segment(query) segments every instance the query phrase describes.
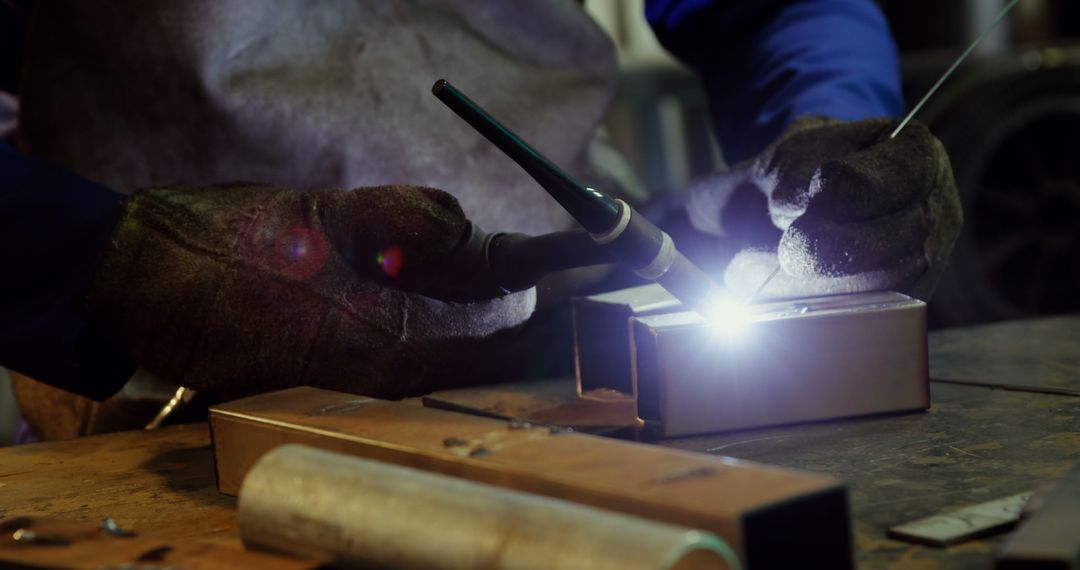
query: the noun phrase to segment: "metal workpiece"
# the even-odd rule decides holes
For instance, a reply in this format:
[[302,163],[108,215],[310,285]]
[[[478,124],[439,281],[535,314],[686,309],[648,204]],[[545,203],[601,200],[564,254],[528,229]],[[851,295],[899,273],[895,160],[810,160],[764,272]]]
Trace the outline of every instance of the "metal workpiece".
[[579,394],[585,396],[594,391],[614,390],[626,394],[633,394],[630,360],[630,340],[628,324],[631,317],[683,310],[680,302],[658,284],[650,284],[584,297],[574,298],[571,309],[573,325],[575,373]]
[[451,569],[493,568],[508,569],[699,569],[740,568],[738,560],[727,545],[711,533],[653,521],[545,497],[297,445],[285,445],[265,454],[248,474],[241,489],[238,514],[242,538],[247,546],[322,560],[348,567]]
[[630,363],[639,416],[660,436],[669,437],[865,415],[927,409],[930,405],[925,303],[895,292],[876,292],[765,303],[752,306],[743,323],[710,323],[691,312],[632,317],[630,327]]
[[579,394],[584,398],[610,390],[634,396],[639,416],[653,435],[668,437],[872,414],[926,409],[930,406],[925,303],[895,292],[878,292],[763,302],[735,307],[732,314],[709,321],[685,309],[668,292],[653,284],[577,299],[573,303],[575,365]]

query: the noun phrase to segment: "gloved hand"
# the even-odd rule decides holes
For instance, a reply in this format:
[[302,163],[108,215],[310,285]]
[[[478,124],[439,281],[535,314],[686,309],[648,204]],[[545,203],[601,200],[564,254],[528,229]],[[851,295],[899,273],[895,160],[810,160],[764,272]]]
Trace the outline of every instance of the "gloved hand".
[[[816,117],[800,117],[776,141],[755,158],[736,166],[733,170],[695,185],[688,207],[691,220],[700,230],[723,235],[740,212],[728,211],[740,189],[752,188],[766,196],[768,214],[773,225],[783,231],[775,252],[783,271],[765,293],[785,295],[892,289],[928,299],[940,277],[962,222],[960,203],[949,161],[942,145],[923,124],[911,123],[894,139],[888,138],[897,122],[883,119],[842,122]],[[745,252],[734,259],[724,277],[733,289],[754,289],[772,268],[754,267],[762,258],[759,252]]]
[[472,229],[455,198],[435,189],[401,186],[307,192],[238,183],[205,188],[164,188],[136,192],[127,200],[88,297],[89,316],[104,323],[146,369],[171,382],[197,389],[210,389],[227,398],[298,385],[315,385],[385,398],[398,398],[475,380],[492,350],[490,344],[510,335],[531,313],[536,299],[533,290],[480,302],[448,303],[408,291],[419,289],[438,295],[441,283],[461,283],[445,274],[459,264],[459,248],[470,239]]

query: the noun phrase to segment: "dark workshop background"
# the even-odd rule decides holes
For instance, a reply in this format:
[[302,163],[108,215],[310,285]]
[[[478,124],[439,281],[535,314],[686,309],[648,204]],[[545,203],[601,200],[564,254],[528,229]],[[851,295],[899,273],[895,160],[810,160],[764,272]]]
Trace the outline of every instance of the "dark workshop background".
[[[1022,0],[998,29],[994,31],[918,115],[942,139],[949,152],[962,197],[966,223],[946,275],[930,306],[934,327],[966,325],[1080,311],[1080,43],[1080,3],[1068,0]],[[623,152],[648,189],[679,192],[694,178],[724,166],[710,132],[705,100],[696,77],[664,53],[643,19],[642,0],[587,0],[586,6],[618,43],[622,71],[620,96],[606,124],[614,146]],[[882,4],[901,48],[905,93],[910,107],[1000,11],[1006,0],[883,0]]]

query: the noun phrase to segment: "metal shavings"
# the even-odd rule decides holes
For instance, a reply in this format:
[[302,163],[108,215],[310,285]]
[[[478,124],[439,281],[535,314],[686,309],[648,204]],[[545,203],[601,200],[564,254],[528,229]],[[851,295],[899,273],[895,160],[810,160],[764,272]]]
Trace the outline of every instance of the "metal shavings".
[[36,533],[32,531],[22,528],[15,530],[12,535],[12,539],[18,542],[32,542],[36,541],[37,537]]
[[113,519],[110,517],[105,519],[100,523],[99,528],[105,533],[112,536],[123,537],[129,537],[134,535],[134,533],[125,530]]
[[324,406],[307,414],[313,416],[323,416],[334,415],[353,411],[375,400],[369,398],[356,399]]
[[36,545],[47,546],[64,546],[69,545],[71,541],[61,537],[40,535],[33,531],[25,528],[19,528],[12,533],[12,539],[17,542],[26,543],[32,543]]
[[517,430],[530,429],[536,426],[532,423],[526,420],[520,419],[512,419],[509,425],[509,429],[513,430]]
[[1029,491],[1007,497],[932,516],[889,528],[886,535],[892,538],[934,546],[943,547],[1010,529],[1020,520],[1024,505],[1034,492]]
[[472,449],[469,453],[469,457],[475,457],[473,458],[483,457],[491,454],[492,452],[488,449],[482,446]]

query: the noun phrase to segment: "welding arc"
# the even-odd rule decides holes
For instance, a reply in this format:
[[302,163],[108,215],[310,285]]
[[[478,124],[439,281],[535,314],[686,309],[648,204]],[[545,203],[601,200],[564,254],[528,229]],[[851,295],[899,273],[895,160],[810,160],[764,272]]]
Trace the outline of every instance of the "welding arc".
[[1001,11],[994,20],[968,47],[953,63],[944,73],[909,113],[904,118],[890,136],[890,138],[895,138],[914,116],[934,94],[968,56],[982,41],[985,37],[989,35],[1012,9],[1017,4],[1019,0],[1011,0]]

